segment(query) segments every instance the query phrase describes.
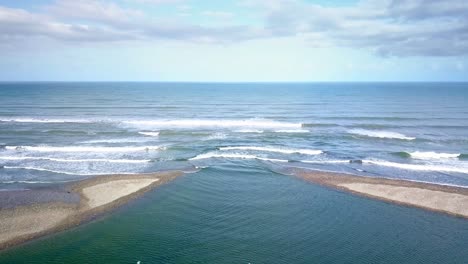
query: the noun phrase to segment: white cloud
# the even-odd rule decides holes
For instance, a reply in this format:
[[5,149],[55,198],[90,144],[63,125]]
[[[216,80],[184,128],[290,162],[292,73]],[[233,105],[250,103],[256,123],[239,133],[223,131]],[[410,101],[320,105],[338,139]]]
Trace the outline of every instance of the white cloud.
[[325,39],[337,46],[343,46],[370,49],[381,55],[408,56],[418,55],[425,56],[454,56],[468,54],[468,1],[462,0],[447,0],[443,1],[431,0],[376,0],[362,1],[353,6],[343,7],[327,7],[299,1],[289,0],[251,0],[242,2],[263,11],[266,17],[266,27],[279,36],[294,36],[300,34],[319,34]]
[[73,18],[77,19],[81,19],[89,21],[96,21],[105,23],[122,24],[122,22],[126,22],[137,19],[141,19],[145,17],[144,12],[139,10],[129,9],[125,9],[114,3],[94,0],[56,0],[53,4],[45,7],[45,9],[50,15],[61,18],[69,19]]
[[[256,20],[264,23],[244,25],[232,23],[233,13],[222,10],[208,10],[201,13],[209,18],[217,20],[222,19],[228,21],[216,27],[201,26],[196,23],[185,23],[191,19],[174,18],[170,20],[151,16],[143,10],[127,8],[113,2],[101,0],[58,0],[42,8],[43,13],[35,13],[21,9],[0,7],[0,38],[5,46],[12,42],[38,36],[69,42],[76,41],[106,41],[164,39],[210,43],[231,43],[266,38],[294,37],[306,40],[312,47],[335,46],[356,48],[369,50],[384,56],[468,56],[468,0],[363,0],[354,5],[337,7],[320,5],[298,0],[242,0],[237,4],[257,14]],[[177,0],[127,0],[154,4],[183,3]],[[190,14],[192,7],[186,4],[175,5],[180,14]]]

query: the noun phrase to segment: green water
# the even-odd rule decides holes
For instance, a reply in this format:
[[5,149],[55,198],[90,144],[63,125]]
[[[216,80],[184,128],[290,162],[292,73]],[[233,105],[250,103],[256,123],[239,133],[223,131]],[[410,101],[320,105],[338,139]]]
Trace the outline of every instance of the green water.
[[212,167],[180,178],[149,193],[139,200],[134,201],[106,217],[71,230],[0,253],[0,263],[138,263],[235,263],[468,263],[468,221],[461,219],[410,208],[375,201],[320,187],[293,177],[278,174],[257,168],[225,165]]

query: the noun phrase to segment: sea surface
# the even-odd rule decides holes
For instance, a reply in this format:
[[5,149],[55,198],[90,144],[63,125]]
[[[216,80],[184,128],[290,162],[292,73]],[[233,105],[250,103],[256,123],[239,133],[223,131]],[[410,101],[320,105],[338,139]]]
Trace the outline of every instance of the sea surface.
[[179,168],[188,174],[132,203],[110,216],[83,226],[0,254],[0,263],[134,263],[306,263],[464,263],[468,257],[468,221],[438,214],[367,199],[323,188],[287,175],[292,168],[342,172],[366,176],[404,179],[468,187],[468,83],[276,83],[237,84],[169,83],[0,83],[0,191],[28,189],[105,174],[152,172]]
[[33,183],[66,181],[100,174],[148,172],[175,168],[188,170],[209,167],[216,164],[235,164],[279,170],[288,167],[302,167],[380,177],[392,177],[447,184],[468,186],[468,83],[440,83],[276,84],[188,84],[166,83],[2,83],[0,89],[0,188],[24,187]]

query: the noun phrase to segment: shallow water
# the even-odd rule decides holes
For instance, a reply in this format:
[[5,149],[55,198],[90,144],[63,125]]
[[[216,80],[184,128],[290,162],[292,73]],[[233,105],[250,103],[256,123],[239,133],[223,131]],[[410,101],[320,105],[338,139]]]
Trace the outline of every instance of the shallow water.
[[53,237],[30,243],[0,254],[0,263],[135,263],[139,261],[146,263],[464,263],[468,257],[468,221],[412,208],[408,208],[358,197],[306,183],[300,179],[250,167],[218,166],[187,175],[159,188],[103,219],[57,235]]

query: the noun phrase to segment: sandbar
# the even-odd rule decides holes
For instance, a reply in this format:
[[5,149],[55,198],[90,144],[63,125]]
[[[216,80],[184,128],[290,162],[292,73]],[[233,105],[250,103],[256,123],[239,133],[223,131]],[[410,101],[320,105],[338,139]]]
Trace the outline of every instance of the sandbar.
[[464,218],[468,218],[468,188],[455,186],[443,185],[405,180],[371,177],[360,176],[338,173],[315,171],[309,171],[298,170],[293,173],[305,180],[321,185],[363,196],[370,198],[407,206],[415,207],[451,215]]
[[16,201],[9,204],[0,204],[0,250],[4,249],[53,233],[81,224],[126,203],[131,200],[160,185],[168,182],[184,174],[178,171],[144,174],[122,175],[105,175],[76,182],[61,186],[53,186],[37,190],[1,192],[2,198],[7,201]]

